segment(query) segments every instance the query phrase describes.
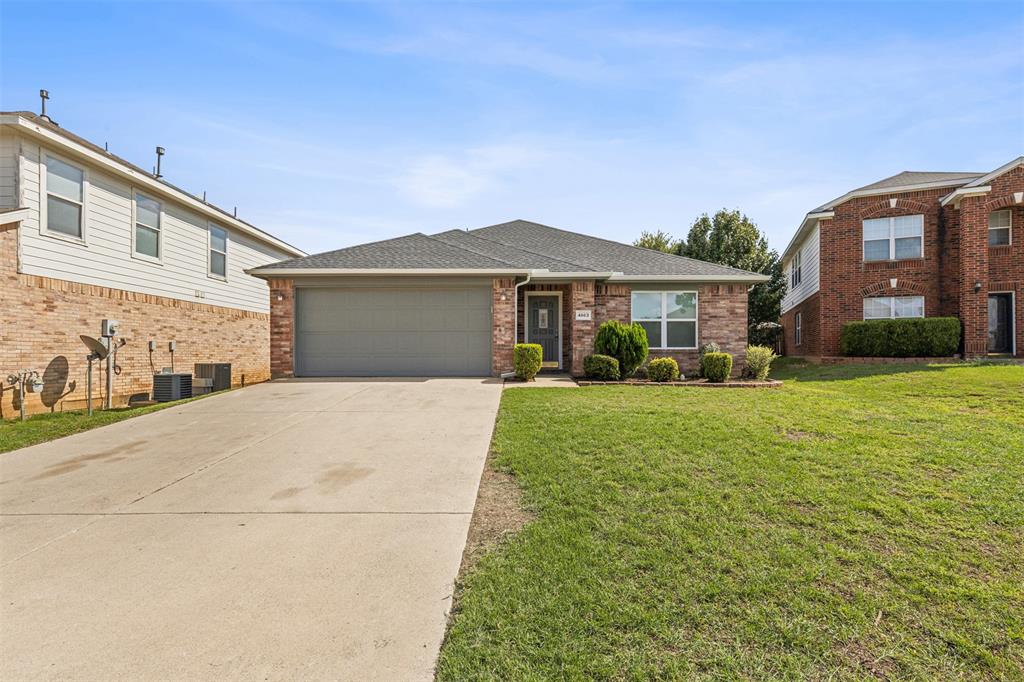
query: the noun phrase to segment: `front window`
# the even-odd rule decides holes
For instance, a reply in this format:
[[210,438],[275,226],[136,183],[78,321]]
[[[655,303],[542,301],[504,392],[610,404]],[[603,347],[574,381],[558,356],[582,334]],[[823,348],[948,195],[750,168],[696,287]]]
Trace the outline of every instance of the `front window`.
[[869,219],[863,221],[863,256],[865,261],[875,261],[919,258],[923,257],[923,215],[912,215],[887,218]]
[[631,302],[632,320],[641,324],[647,334],[650,347],[657,349],[691,349],[697,347],[697,292],[633,292]]
[[217,277],[226,278],[227,231],[214,225],[210,225],[209,232],[209,273]]
[[46,227],[47,231],[83,239],[84,182],[84,171],[53,157],[46,156]]
[[910,296],[908,297],[877,297],[865,298],[863,304],[863,320],[911,318],[924,318],[924,296]]
[[988,240],[989,246],[996,246],[1007,245],[1011,243],[1012,214],[1010,209],[991,212],[989,216],[989,225]]
[[795,288],[795,287],[799,286],[802,280],[802,252],[798,250],[795,254],[791,264],[791,287]]
[[135,193],[135,253],[156,259],[160,259],[161,204],[160,203],[141,194]]
[[802,343],[802,313],[799,312],[795,314],[795,334],[794,332],[795,344],[796,346],[800,346]]

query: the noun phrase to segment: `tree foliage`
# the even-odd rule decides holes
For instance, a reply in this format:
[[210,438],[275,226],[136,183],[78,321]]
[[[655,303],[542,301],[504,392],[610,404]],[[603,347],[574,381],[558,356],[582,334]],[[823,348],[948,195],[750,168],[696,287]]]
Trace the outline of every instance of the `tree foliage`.
[[640,236],[633,244],[635,246],[668,253],[677,253],[680,243],[669,234],[661,230],[654,231],[656,232],[643,231]]

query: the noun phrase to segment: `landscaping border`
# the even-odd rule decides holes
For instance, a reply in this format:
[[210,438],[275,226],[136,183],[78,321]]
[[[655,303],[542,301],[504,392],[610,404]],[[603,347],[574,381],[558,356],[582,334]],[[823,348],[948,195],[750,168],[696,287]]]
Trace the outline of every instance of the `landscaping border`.
[[583,379],[577,379],[576,383],[580,386],[606,385],[613,386],[639,386],[660,387],[664,386],[681,387],[722,388],[746,388],[750,389],[767,388],[778,388],[783,385],[783,381],[771,379],[763,381],[743,381],[737,380],[715,383],[704,380],[675,381],[665,382],[637,381],[633,380],[621,381],[606,381]]

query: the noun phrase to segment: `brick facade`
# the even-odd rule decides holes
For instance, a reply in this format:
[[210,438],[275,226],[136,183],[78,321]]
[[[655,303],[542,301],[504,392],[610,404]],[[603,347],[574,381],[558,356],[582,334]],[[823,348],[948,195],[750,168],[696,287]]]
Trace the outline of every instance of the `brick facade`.
[[[784,335],[783,344],[784,354],[793,357],[813,357],[821,355],[820,322],[820,293],[815,293],[783,314],[781,321]],[[801,314],[801,343],[797,345],[795,335],[796,326],[795,321],[797,312]]]
[[[86,404],[86,350],[78,335],[98,336],[101,318],[117,319],[121,322],[120,337],[129,340],[116,356],[123,373],[115,376],[114,403],[121,405],[134,395],[150,395],[153,373],[172,363],[166,342],[175,339],[174,369],[191,372],[195,362],[232,362],[232,383],[239,386],[269,379],[269,315],[260,313],[18,273],[17,266],[17,223],[0,226],[0,311],[4,311],[0,331],[0,382],[17,370],[34,369],[44,377],[44,392],[26,394],[26,413],[85,408]],[[0,419],[17,415],[21,397],[4,380],[0,406]],[[93,371],[94,402],[97,406],[105,387],[105,377],[98,362]],[[149,353],[148,341],[157,341],[157,350]]]
[[[820,220],[820,293],[782,315],[787,355],[840,356],[840,333],[844,323],[863,319],[863,299],[869,296],[924,295],[926,316],[958,316],[964,326],[963,350],[967,357],[987,354],[988,292],[1015,292],[1015,328],[1017,356],[1024,354],[1024,223],[1024,205],[1016,201],[1015,193],[1024,191],[1024,168],[1018,167],[992,180],[989,194],[962,198],[956,207],[952,202],[943,207],[939,201],[956,187],[854,198],[834,207],[834,218]],[[923,258],[866,263],[863,258],[863,221],[867,219],[919,214],[924,216]],[[988,221],[990,212],[1004,208],[1012,209],[1012,245],[988,247]],[[803,310],[802,333],[804,340],[802,352],[795,347],[793,321],[796,311]]]
[[[583,373],[583,358],[592,353],[597,328],[605,321],[615,319],[630,323],[631,289],[628,285],[598,283],[593,280],[578,280],[566,283],[531,282],[520,287],[516,302],[515,278],[493,278],[492,283],[492,375],[514,371],[512,351],[516,338],[524,343],[526,322],[525,301],[527,292],[560,292],[562,297],[561,317],[563,362],[562,370],[578,376]],[[698,344],[714,341],[734,356],[734,371],[741,372],[747,337],[747,286],[727,285],[698,285]],[[271,372],[274,378],[292,376],[294,354],[294,285],[290,279],[270,280],[269,354]],[[650,357],[675,357],[685,373],[692,373],[696,367],[697,350],[667,351],[653,350]],[[575,310],[593,310],[592,320],[575,320]]]

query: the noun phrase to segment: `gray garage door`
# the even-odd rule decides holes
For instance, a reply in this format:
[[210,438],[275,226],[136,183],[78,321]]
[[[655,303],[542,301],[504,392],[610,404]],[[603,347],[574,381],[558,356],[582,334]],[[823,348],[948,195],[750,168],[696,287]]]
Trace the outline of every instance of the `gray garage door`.
[[295,366],[297,376],[486,376],[491,370],[491,292],[489,287],[457,288],[417,288],[368,289],[350,288],[298,288],[296,294]]

